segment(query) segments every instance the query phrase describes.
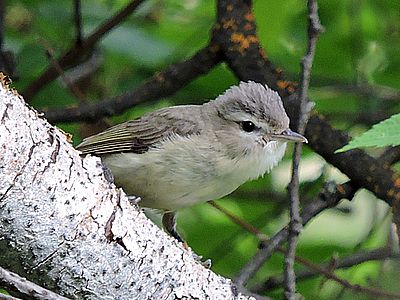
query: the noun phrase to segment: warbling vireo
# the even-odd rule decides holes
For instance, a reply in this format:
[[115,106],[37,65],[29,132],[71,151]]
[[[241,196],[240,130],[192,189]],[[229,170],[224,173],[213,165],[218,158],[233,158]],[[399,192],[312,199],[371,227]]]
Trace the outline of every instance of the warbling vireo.
[[76,148],[84,154],[92,154],[100,156],[104,164],[111,170],[117,184],[129,195],[141,196],[141,206],[164,210],[163,225],[172,236],[182,241],[175,229],[175,212],[179,209],[222,197],[232,192],[248,180],[255,179],[270,171],[283,157],[287,141],[306,142],[306,138],[290,130],[288,117],[278,94],[264,85],[249,81],[232,87],[214,100],[202,105],[190,105],[176,106],[160,109],[136,119],[112,127],[96,135],[87,138]]

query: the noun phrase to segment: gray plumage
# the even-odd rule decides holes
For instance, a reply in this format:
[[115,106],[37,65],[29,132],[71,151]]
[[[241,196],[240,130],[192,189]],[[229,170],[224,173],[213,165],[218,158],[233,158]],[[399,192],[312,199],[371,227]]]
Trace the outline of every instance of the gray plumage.
[[101,133],[85,139],[77,148],[84,154],[92,154],[101,156],[103,162],[113,173],[116,184],[120,186],[129,194],[141,196],[143,206],[172,211],[188,206],[222,197],[230,193],[246,181],[256,178],[267,172],[281,160],[288,140],[304,142],[305,138],[289,130],[289,121],[278,94],[262,84],[251,82],[242,82],[237,86],[233,86],[214,100],[202,105],[177,106],[161,109],[134,120],[117,125]]

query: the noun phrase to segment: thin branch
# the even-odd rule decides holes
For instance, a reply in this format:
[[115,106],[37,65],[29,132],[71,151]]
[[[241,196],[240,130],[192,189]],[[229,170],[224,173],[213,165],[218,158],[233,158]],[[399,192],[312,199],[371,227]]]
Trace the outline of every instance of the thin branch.
[[72,93],[81,103],[86,102],[86,98],[85,96],[77,86],[72,82],[68,76],[66,76],[64,70],[63,70],[54,56],[54,51],[47,42],[46,44],[45,42],[46,53],[51,63],[64,83]]
[[[311,264],[313,265],[308,268],[315,270],[319,273],[323,275],[328,279],[330,279],[340,284],[345,288],[358,293],[363,293],[372,296],[386,297],[396,299],[400,299],[400,293],[388,291],[383,290],[378,288],[361,286],[357,284],[353,284],[346,280],[339,277],[333,273],[332,274],[331,265],[327,268],[323,268],[315,264]],[[301,262],[306,265],[308,262],[306,261]]]
[[0,299],[3,300],[22,300],[21,298],[17,298],[9,295],[1,294],[0,295]]
[[62,122],[94,121],[102,117],[117,115],[125,110],[145,101],[153,101],[172,94],[181,88],[195,78],[206,73],[221,61],[221,57],[219,53],[219,48],[214,45],[209,45],[199,51],[192,57],[182,62],[169,66],[166,70],[157,73],[151,78],[134,90],[113,98],[94,103],[83,103],[79,106],[58,108],[44,111],[46,119],[51,123]]
[[4,37],[4,27],[5,9],[6,9],[5,7],[6,5],[5,0],[0,0],[0,51],[4,50],[3,49]]
[[[393,253],[392,250],[387,247],[382,248],[376,249],[368,251],[363,251],[353,254],[349,256],[335,261],[335,269],[346,269],[369,261],[391,259],[396,258],[396,259],[400,258],[400,253]],[[282,274],[281,276],[271,277],[265,282],[252,288],[252,292],[259,293],[269,291],[283,286],[284,278]],[[306,269],[296,273],[297,280],[305,280],[317,276],[321,275],[321,273],[313,269]],[[326,263],[319,266],[321,268],[327,270],[331,267],[330,263]]]
[[[341,278],[334,274],[333,271],[337,268],[346,268],[365,261],[375,259],[382,259],[390,257],[400,257],[400,255],[392,253],[391,247],[385,247],[380,249],[371,251],[365,254],[361,252],[340,261],[335,261],[333,266],[332,264],[318,265],[304,258],[295,255],[294,260],[310,269],[302,272],[315,275],[320,274],[326,277],[326,278],[334,281],[346,288],[358,293],[363,293],[368,295],[388,297],[389,298],[399,299],[400,295],[399,293],[387,291],[381,289],[361,286],[357,284],[353,284],[348,281]],[[266,243],[268,242],[267,237],[263,233],[253,226],[212,201],[211,200],[210,204],[222,212],[234,222],[260,239],[261,242]],[[279,245],[276,250],[281,253],[285,254],[286,250]],[[284,282],[283,276],[279,278],[281,286]],[[251,289],[259,293],[264,291],[259,287],[257,290]],[[243,286],[239,284],[239,289],[243,291]]]
[[[321,212],[328,208],[336,206],[343,198],[352,199],[357,189],[355,189],[350,182],[339,185],[335,185],[331,183],[327,183],[322,192],[312,201],[305,206],[302,210],[301,217],[303,227],[312,219]],[[250,280],[266,261],[288,237],[288,230],[286,226],[269,239],[264,248],[259,250],[253,257],[241,270],[234,280],[238,285],[245,285]]]
[[[288,228],[288,245],[285,257],[285,265],[284,274],[285,282],[284,287],[286,299],[293,300],[297,299],[296,290],[296,278],[294,268],[295,257],[298,240],[298,235],[300,234],[302,227],[300,212],[299,179],[299,166],[302,148],[302,143],[296,143],[293,155],[292,170],[292,176],[288,187],[290,206],[289,210],[290,216],[290,220]],[[309,0],[307,4],[308,8],[309,17],[308,36],[309,34],[307,54],[302,60],[301,66],[302,70],[301,74],[299,96],[300,108],[298,126],[297,130],[300,134],[304,134],[312,106],[308,99],[308,90],[310,81],[311,71],[317,40],[319,35],[324,30],[320,22],[318,15],[318,7],[317,2],[313,0]]]
[[265,242],[263,241],[268,241],[268,237],[264,234],[257,228],[250,224],[250,223],[246,222],[230,212],[231,211],[227,210],[213,201],[208,201],[209,204],[225,214],[227,216],[234,222],[243,228],[247,231],[255,235],[260,241]]
[[[96,43],[107,33],[126,19],[144,0],[134,0],[112,17],[103,23],[91,34],[86,38],[82,39],[81,44],[75,43],[73,47],[66,52],[57,60],[62,69],[65,69],[78,63],[80,58],[92,51]],[[24,99],[28,102],[46,85],[53,80],[57,78],[58,74],[57,70],[55,69],[53,65],[49,65],[40,76],[39,76],[28,86],[22,94],[24,95]]]
[[81,0],[74,0],[74,20],[76,31],[76,42],[79,46],[80,45],[82,44],[82,36],[83,38],[82,31],[82,24],[81,5]]
[[29,299],[52,300],[66,300],[68,299],[51,291],[41,287],[35,283],[31,282],[15,273],[9,271],[0,267],[0,285],[11,292],[12,291],[16,292],[17,294],[22,295],[29,296]]
[[331,85],[325,85],[318,87],[318,91],[331,93],[335,93],[341,95],[344,93],[351,93],[365,97],[370,97],[377,98],[381,100],[390,101],[400,101],[400,90],[387,86],[374,84],[358,83],[350,84],[352,83],[339,83]]
[[[341,278],[334,274],[333,271],[338,268],[347,268],[366,261],[371,260],[400,257],[400,255],[393,253],[391,247],[386,247],[366,252],[361,252],[339,261],[335,261],[334,266],[330,263],[322,265],[318,265],[304,258],[295,255],[294,260],[309,268],[295,277],[300,276],[303,280],[303,276],[308,277],[314,276],[320,274],[326,277],[326,278],[334,281],[346,288],[358,293],[363,293],[368,295],[400,299],[400,293],[387,291],[377,288],[361,286],[357,284],[353,284],[348,281]],[[250,224],[236,216],[213,201],[210,201],[209,204],[221,211],[234,222],[249,232],[255,235],[260,241],[264,243],[268,242],[267,237],[259,230]],[[265,291],[265,284],[269,284],[269,279],[266,283],[255,289],[253,287],[252,292],[260,293]],[[281,285],[284,284],[284,276],[279,277],[271,282],[275,283],[276,282]],[[285,254],[286,250],[279,245],[276,250],[281,253]],[[240,284],[239,289],[243,291],[244,287]]]
[[[340,201],[340,200],[345,198],[351,200],[358,188],[357,184],[353,181],[349,181],[339,185],[334,185],[328,182],[321,193],[312,201],[303,208],[301,213],[302,225],[304,226],[312,219],[324,210],[336,206]],[[288,234],[286,226],[277,233],[271,238],[269,240],[265,248],[259,250],[250,261],[246,264],[235,278],[235,282],[239,285],[245,285],[261,267],[265,262],[277,249],[285,240]],[[386,161],[387,164],[391,164],[395,162],[395,156],[391,156],[387,151],[378,158],[379,161]],[[386,154],[388,154],[388,158],[386,158]]]

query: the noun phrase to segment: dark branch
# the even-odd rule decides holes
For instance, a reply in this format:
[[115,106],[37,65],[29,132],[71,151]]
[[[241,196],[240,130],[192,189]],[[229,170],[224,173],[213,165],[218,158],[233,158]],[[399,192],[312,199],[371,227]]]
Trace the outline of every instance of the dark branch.
[[[136,0],[131,2],[123,9],[102,24],[90,35],[86,38],[82,40],[81,44],[75,43],[75,45],[58,59],[58,65],[65,70],[66,69],[79,63],[80,59],[81,59],[91,52],[96,44],[104,35],[126,19],[144,0]],[[42,74],[35,79],[26,89],[23,93],[22,93],[26,102],[30,101],[36,93],[42,89],[46,85],[53,80],[57,78],[58,73],[52,64],[44,70]]]
[[[290,218],[288,229],[288,245],[285,257],[284,282],[285,298],[293,300],[297,299],[296,290],[296,277],[294,267],[298,237],[302,228],[301,224],[300,211],[299,180],[299,166],[302,148],[302,143],[296,143],[294,148],[292,168],[292,176],[288,187],[290,206],[289,210]],[[312,106],[308,99],[308,91],[316,45],[319,34],[324,30],[319,19],[317,2],[313,0],[309,0],[307,4],[309,17],[308,34],[308,43],[307,52],[301,63],[301,69],[302,69],[300,81],[299,100],[300,109],[297,129],[300,134],[304,134],[305,129],[307,124]]]
[[81,5],[81,0],[74,0],[74,20],[76,31],[76,44],[81,45],[82,45],[82,24]]
[[143,84],[134,90],[113,98],[94,103],[84,103],[76,107],[63,108],[44,111],[46,119],[51,123],[62,122],[95,121],[102,117],[117,115],[130,108],[142,102],[156,100],[174,93],[195,78],[206,73],[219,63],[221,59],[219,54],[218,47],[211,45],[196,53],[194,56],[187,60],[170,66],[165,70],[157,73]]
[[[217,10],[218,23],[215,27],[213,40],[221,46],[226,62],[240,80],[252,80],[268,84],[272,88],[278,91],[283,100],[292,124],[297,124],[299,113],[299,104],[295,101],[297,88],[295,84],[284,80],[283,72],[275,68],[265,55],[256,36],[256,26],[250,5],[247,1],[235,0],[219,0]],[[379,198],[392,206],[395,201],[400,201],[400,179],[395,173],[378,161],[361,150],[354,150],[334,155],[335,150],[348,143],[349,137],[345,132],[332,128],[323,115],[313,112],[308,123],[305,134],[309,141],[309,146],[326,160],[345,174],[358,186],[364,187],[372,192]]]
[[[303,208],[301,215],[302,225],[304,226],[317,215],[324,210],[336,206],[343,198],[352,199],[356,190],[349,182],[341,185],[335,185],[331,183],[328,183],[320,194],[312,201]],[[235,281],[239,286],[244,285],[248,282],[266,261],[277,249],[281,244],[285,242],[288,236],[288,230],[286,226],[277,233],[271,238],[269,239],[264,248],[259,250],[251,260],[241,269],[240,273],[236,276]]]
[[[343,269],[350,268],[368,261],[378,260],[382,260],[394,258],[400,258],[400,256],[398,253],[394,253],[391,249],[386,247],[368,251],[364,251],[356,253],[344,258],[335,261],[335,269]],[[265,282],[260,285],[253,287],[252,291],[256,293],[260,293],[269,291],[283,286],[283,275],[279,276],[270,278]],[[312,278],[322,274],[316,270],[306,269],[305,270],[299,271],[296,275],[297,280],[304,280]],[[327,270],[332,266],[329,262],[324,264],[320,265],[320,267]]]

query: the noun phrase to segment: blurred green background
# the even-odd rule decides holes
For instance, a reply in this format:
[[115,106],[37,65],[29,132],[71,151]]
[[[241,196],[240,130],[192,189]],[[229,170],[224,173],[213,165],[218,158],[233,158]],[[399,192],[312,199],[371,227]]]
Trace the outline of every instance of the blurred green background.
[[[357,136],[372,125],[400,111],[400,2],[396,0],[340,0],[336,1],[320,0],[319,5],[320,20],[327,30],[319,39],[313,69],[310,93],[318,111],[326,115],[334,126]],[[118,95],[134,88],[154,73],[173,63],[189,57],[208,43],[210,32],[215,20],[215,0],[148,0],[126,21],[109,33],[98,45],[98,53],[101,60],[98,69],[84,85],[84,93],[90,102]],[[74,44],[73,1],[29,0],[13,0],[6,3],[4,47],[16,54],[18,78],[13,85],[21,92],[50,63],[44,49],[51,47],[58,57]],[[386,245],[392,236],[390,209],[367,191],[360,191],[352,202],[345,201],[337,208],[325,211],[308,225],[301,235],[298,254],[315,262],[329,262],[332,257],[344,257],[360,250],[372,249]],[[257,250],[258,240],[233,223],[219,211],[206,203],[181,212],[178,219],[179,229],[196,252],[213,261],[213,271],[232,278]],[[289,79],[297,80],[301,58],[304,54],[307,40],[306,28],[307,22],[305,1],[296,0],[280,1],[254,0],[253,4],[261,42],[269,57],[275,65],[283,69]],[[271,236],[288,222],[286,188],[290,174],[290,149],[282,163],[270,174],[259,180],[245,184],[235,193],[218,203]],[[221,64],[208,74],[197,79],[171,97],[163,99],[157,103],[143,104],[109,120],[111,124],[134,118],[159,107],[180,104],[200,103],[217,95],[238,81],[225,65]],[[395,291],[399,291],[399,261],[388,260],[365,263],[336,273],[351,282]],[[301,166],[302,190],[305,196],[302,201],[311,201],[326,180],[344,182],[346,177],[305,146]],[[369,297],[353,293],[333,282],[317,277],[311,280],[298,282],[299,292],[308,299],[369,299]],[[119,9],[125,6],[129,1],[83,0],[82,12],[84,34],[88,34]],[[31,103],[37,109],[79,103],[59,79],[47,86],[36,95]],[[253,282],[264,280],[269,276],[282,274],[283,266],[283,255],[275,254],[257,275]],[[82,124],[56,124],[72,135],[75,144],[81,140]],[[277,289],[267,294],[277,299],[282,298],[282,290]],[[370,154],[379,155],[379,151],[372,149]],[[296,265],[299,270],[305,267]]]

